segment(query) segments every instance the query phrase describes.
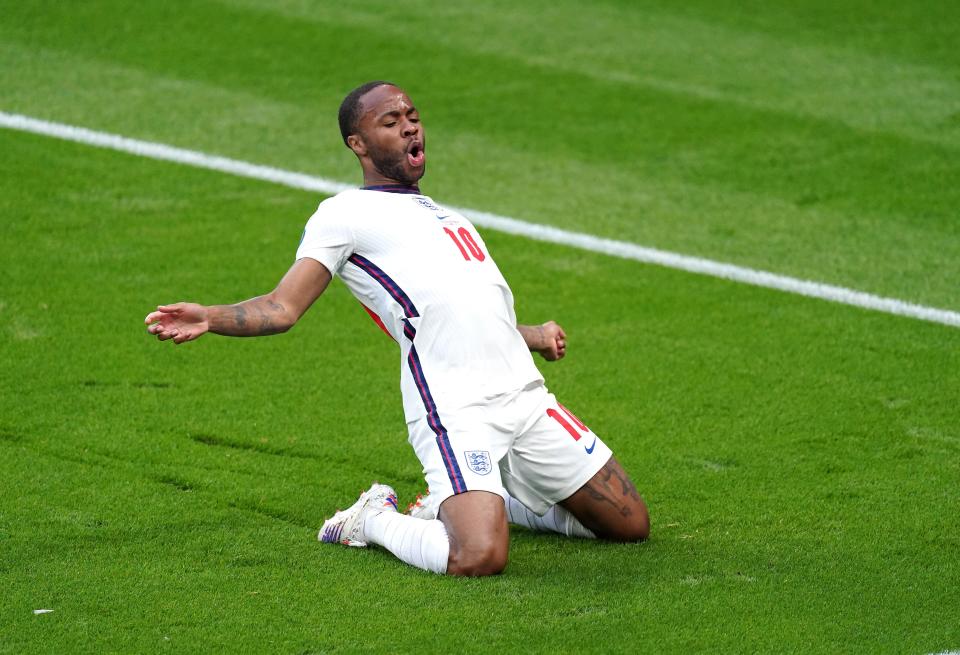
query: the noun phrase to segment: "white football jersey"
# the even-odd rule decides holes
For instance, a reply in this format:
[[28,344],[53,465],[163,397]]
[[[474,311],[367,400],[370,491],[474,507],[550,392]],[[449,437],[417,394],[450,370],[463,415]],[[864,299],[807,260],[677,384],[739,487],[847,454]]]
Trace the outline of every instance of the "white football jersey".
[[473,225],[462,215],[436,204],[429,198],[404,187],[348,190],[322,202],[307,224],[296,256],[315,259],[341,278],[378,324],[401,346],[401,388],[407,422],[426,416],[439,439],[445,431],[437,414],[480,402],[543,380],[517,328],[512,293]]

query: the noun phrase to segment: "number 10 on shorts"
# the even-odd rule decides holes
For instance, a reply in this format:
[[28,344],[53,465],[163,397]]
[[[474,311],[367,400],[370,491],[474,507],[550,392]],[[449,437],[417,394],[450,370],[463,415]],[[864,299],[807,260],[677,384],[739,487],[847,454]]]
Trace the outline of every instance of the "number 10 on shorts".
[[575,441],[579,441],[582,436],[581,432],[585,433],[590,431],[588,427],[563,405],[558,402],[558,406],[562,413],[552,408],[546,409],[546,414],[558,422],[571,436]]

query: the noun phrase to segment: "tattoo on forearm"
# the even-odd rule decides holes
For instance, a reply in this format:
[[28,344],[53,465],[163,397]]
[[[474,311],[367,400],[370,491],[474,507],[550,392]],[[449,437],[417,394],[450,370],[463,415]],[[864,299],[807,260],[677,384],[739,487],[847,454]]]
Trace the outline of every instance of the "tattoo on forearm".
[[285,331],[288,327],[286,309],[282,303],[266,298],[259,297],[233,305],[216,306],[211,313],[210,330],[215,333],[233,336],[258,336],[275,334]]
[[235,305],[233,308],[234,312],[234,320],[238,328],[242,329],[246,327],[246,319],[247,313],[245,308],[239,305]]
[[271,332],[272,324],[272,320],[269,314],[261,310],[259,314],[259,323],[258,334],[261,335],[267,334]]
[[283,306],[279,303],[272,301],[266,301],[266,308],[259,308],[259,329],[258,334],[262,335],[272,334],[278,331],[274,328],[274,313],[283,311]]

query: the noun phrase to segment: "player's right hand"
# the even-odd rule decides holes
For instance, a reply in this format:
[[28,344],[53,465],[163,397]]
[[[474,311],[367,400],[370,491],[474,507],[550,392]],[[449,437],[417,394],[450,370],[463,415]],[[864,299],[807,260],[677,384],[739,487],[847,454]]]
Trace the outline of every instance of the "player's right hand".
[[147,326],[147,331],[162,341],[172,339],[177,344],[197,339],[209,330],[207,307],[194,303],[180,303],[158,306],[156,311],[152,312],[146,316],[144,321]]

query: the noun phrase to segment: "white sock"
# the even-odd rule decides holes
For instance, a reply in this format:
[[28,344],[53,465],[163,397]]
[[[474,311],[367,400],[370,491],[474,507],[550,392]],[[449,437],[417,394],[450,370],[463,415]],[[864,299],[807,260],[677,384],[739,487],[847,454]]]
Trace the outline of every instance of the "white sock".
[[564,508],[558,505],[554,505],[541,517],[511,496],[506,497],[506,506],[508,521],[513,524],[518,525],[537,531],[558,533],[573,537],[596,538],[594,534],[580,523],[576,517]]
[[446,529],[440,520],[425,520],[391,511],[384,511],[367,515],[364,525],[364,534],[369,542],[382,546],[406,563],[418,568],[442,574],[447,570],[450,546]]

